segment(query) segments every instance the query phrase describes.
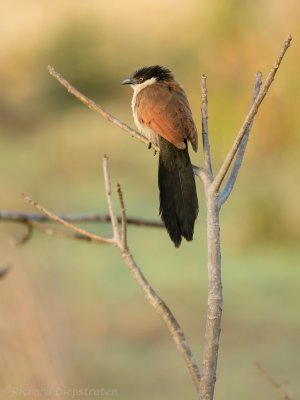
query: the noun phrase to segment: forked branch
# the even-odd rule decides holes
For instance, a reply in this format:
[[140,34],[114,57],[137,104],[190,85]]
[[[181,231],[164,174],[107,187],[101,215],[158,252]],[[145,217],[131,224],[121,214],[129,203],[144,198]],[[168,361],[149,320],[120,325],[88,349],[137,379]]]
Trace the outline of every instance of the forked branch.
[[228,171],[242,140],[253,120],[259,108],[271,85],[280,66],[282,60],[285,54],[291,43],[292,38],[290,34],[284,43],[275,63],[274,64],[263,85],[262,86],[260,91],[252,105],[234,141],[232,146],[229,151],[222,165],[211,186],[211,192],[218,193],[225,176]]
[[[218,200],[218,206],[221,207],[225,202],[228,198],[232,190],[237,178],[243,159],[248,141],[250,133],[254,120],[252,119],[251,123],[247,128],[240,144],[237,151],[233,167],[225,187],[220,194]],[[256,76],[253,96],[252,103],[254,103],[259,93],[262,82],[262,75],[259,71]]]
[[[0,222],[5,222],[12,223],[24,226],[26,229],[26,233],[19,238],[11,238],[10,243],[14,246],[18,246],[27,243],[32,237],[34,231],[38,231],[48,236],[63,238],[76,239],[82,241],[86,241],[93,242],[94,240],[86,236],[76,232],[77,233],[64,229],[59,229],[49,225],[49,223],[55,222],[45,214],[39,213],[20,212],[14,211],[6,211],[2,210],[0,213]],[[111,223],[111,219],[109,214],[55,214],[63,220],[71,223],[92,224],[102,224]],[[157,228],[164,228],[162,221],[145,219],[136,217],[126,217],[126,225],[133,225],[138,227]],[[117,219],[120,224],[122,217],[118,216]]]
[[167,328],[184,360],[186,366],[196,387],[198,394],[201,376],[198,367],[184,333],[174,315],[166,304],[153,288],[134,259],[127,245],[127,227],[125,206],[121,186],[117,184],[117,190],[121,211],[121,226],[114,210],[109,172],[108,161],[106,155],[103,159],[103,172],[105,183],[105,190],[109,212],[113,233],[113,237],[106,237],[91,233],[67,221],[51,212],[37,202],[33,200],[27,195],[23,195],[25,201],[47,216],[51,221],[56,222],[71,230],[71,231],[99,244],[113,244],[119,249],[125,262],[129,268],[134,278],[137,282],[144,292],[145,296],[149,303],[160,316],[164,322]]
[[[206,114],[207,110],[207,92],[203,89],[202,103],[206,112],[202,113],[203,123],[203,139],[205,166],[204,171],[201,171],[205,194],[207,214],[207,233],[208,255],[208,300],[206,326],[204,346],[202,362],[202,378],[200,384],[201,400],[213,400],[217,368],[223,304],[222,282],[221,275],[221,261],[220,228],[219,216],[220,208],[232,191],[242,161],[253,120],[263,99],[267,93],[287,49],[290,45],[291,39],[291,35],[284,43],[279,55],[264,84],[260,90],[261,80],[261,75],[257,74],[254,92],[254,100],[249,112],[236,138],[215,178],[213,178],[210,166],[209,159],[208,131]],[[219,193],[220,187],[235,157],[236,159],[233,169],[223,193]],[[201,87],[205,86],[205,79]]]

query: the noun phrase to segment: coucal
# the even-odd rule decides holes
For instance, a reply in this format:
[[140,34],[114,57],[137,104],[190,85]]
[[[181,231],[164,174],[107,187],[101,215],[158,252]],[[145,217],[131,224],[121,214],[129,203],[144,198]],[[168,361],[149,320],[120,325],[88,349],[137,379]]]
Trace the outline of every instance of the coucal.
[[124,80],[121,84],[129,84],[133,88],[132,109],[134,121],[139,131],[149,139],[149,145],[154,144],[159,147],[159,158],[158,183],[160,194],[160,207],[159,212],[171,239],[177,248],[179,246],[183,237],[190,242],[193,238],[195,220],[198,214],[198,201],[193,170],[188,151],[188,141],[190,141],[194,151],[197,151],[198,143],[197,130],[192,115],[188,100],[182,86],[175,80],[170,70],[158,65],[138,69],[129,78]]

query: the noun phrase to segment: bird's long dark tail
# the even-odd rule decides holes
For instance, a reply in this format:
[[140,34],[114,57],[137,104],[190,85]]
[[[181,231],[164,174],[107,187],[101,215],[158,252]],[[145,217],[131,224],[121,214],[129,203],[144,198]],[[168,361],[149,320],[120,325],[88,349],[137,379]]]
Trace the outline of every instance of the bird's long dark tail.
[[195,220],[198,214],[198,202],[194,174],[187,147],[183,150],[179,149],[161,137],[159,137],[160,152],[159,155],[159,161],[158,182],[160,194],[160,214],[171,239],[174,243],[176,247],[179,247],[183,237],[190,242],[193,238]]

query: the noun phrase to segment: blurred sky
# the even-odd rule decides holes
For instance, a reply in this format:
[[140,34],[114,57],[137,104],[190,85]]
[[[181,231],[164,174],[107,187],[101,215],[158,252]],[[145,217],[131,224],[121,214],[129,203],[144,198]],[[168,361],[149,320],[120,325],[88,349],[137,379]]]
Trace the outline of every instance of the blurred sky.
[[[33,211],[21,198],[20,193],[25,192],[51,209],[63,212],[106,212],[100,157],[107,153],[110,158],[112,182],[123,186],[128,215],[158,218],[157,159],[145,147],[93,113],[68,94],[46,71],[50,63],[75,86],[128,124],[133,125],[130,107],[131,91],[119,83],[138,67],[157,63],[168,66],[186,89],[197,125],[200,129],[200,74],[208,75],[209,107],[209,130],[215,172],[221,163],[249,107],[256,71],[261,70],[265,78],[289,32],[293,40],[271,89],[256,118],[243,166],[232,196],[221,212],[225,301],[224,329],[217,392],[218,398],[253,398],[257,384],[261,394],[269,395],[268,388],[253,371],[254,360],[262,361],[281,380],[288,378],[299,392],[300,326],[297,307],[300,299],[299,245],[300,235],[299,135],[300,115],[298,111],[300,56],[299,2],[278,0],[144,1],[54,0],[50,2],[2,0],[0,18],[0,183],[0,209]],[[52,239],[36,234],[27,245],[13,250],[8,244],[8,236],[21,237],[23,229],[3,223],[0,227],[0,264],[10,262],[14,267],[9,276],[1,282],[1,311],[5,317],[0,325],[6,345],[1,366],[2,386],[96,386],[118,387],[122,398],[140,399],[145,390],[157,399],[182,398],[193,393],[189,378],[159,322],[135,287],[115,250]],[[176,310],[188,333],[199,358],[206,300],[205,211],[202,189],[199,183],[200,212],[194,241],[175,251],[164,231],[129,229],[129,244],[148,276]],[[194,163],[201,165],[202,151],[191,155]],[[89,227],[99,232],[109,232],[109,227]],[[146,362],[150,372],[144,371]]]

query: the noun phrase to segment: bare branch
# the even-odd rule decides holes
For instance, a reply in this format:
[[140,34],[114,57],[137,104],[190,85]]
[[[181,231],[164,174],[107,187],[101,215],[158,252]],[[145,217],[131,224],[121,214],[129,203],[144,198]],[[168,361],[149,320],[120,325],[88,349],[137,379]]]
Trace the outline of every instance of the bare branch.
[[77,233],[68,231],[63,229],[57,229],[52,227],[46,226],[43,224],[35,221],[31,221],[30,223],[33,229],[45,234],[48,236],[65,238],[68,239],[73,239],[88,242],[94,242],[99,243],[93,239],[82,234]]
[[211,192],[217,193],[230,166],[235,156],[241,142],[250,124],[252,123],[255,116],[275,77],[276,73],[287,50],[290,45],[292,38],[290,34],[283,45],[275,63],[272,68],[265,81],[256,99],[246,117],[237,135],[235,140],[226,157],[211,186]]
[[[251,122],[246,131],[243,137],[238,149],[233,167],[229,178],[224,189],[220,194],[218,202],[220,208],[225,202],[228,198],[232,190],[237,178],[243,159],[246,148],[248,141],[249,136],[253,123],[253,118]],[[262,76],[261,72],[257,72],[254,88],[253,98],[252,99],[252,103],[254,103],[259,93],[262,82]]]
[[206,170],[204,168],[195,166],[193,164],[193,171],[195,176],[196,176],[203,182],[204,186],[207,186],[209,183],[209,179]]
[[[12,211],[0,210],[0,222],[20,223],[21,224],[34,221],[42,223],[46,223],[53,222],[47,215],[38,213],[18,212]],[[111,223],[110,215],[96,214],[55,214],[62,219],[69,222],[86,223]],[[160,228],[164,228],[164,224],[158,220],[150,220],[142,218],[127,217],[127,225],[133,225],[141,227]],[[121,223],[121,217],[117,217],[119,223]]]
[[120,250],[124,260],[130,269],[134,278],[143,290],[149,303],[161,317],[165,323],[170,333],[176,344],[177,348],[181,353],[199,394],[200,373],[199,369],[194,359],[190,348],[183,332],[178,322],[166,304],[155,291],[144,275],[131,254],[127,244],[127,235],[126,214],[124,202],[120,185],[117,188],[119,199],[122,217],[121,216],[122,225],[121,240],[120,238],[119,229],[113,207],[111,195],[111,187],[109,174],[107,157],[103,157],[103,169],[107,199],[114,233],[116,242]]
[[[83,94],[79,91],[64,78],[61,74],[57,72],[53,66],[48,65],[48,70],[50,75],[54,77],[62,86],[66,88],[69,93],[70,93],[89,108],[102,116],[123,130],[132,137],[136,138],[148,146],[149,146],[149,140],[144,136],[124,123],[120,120],[112,115],[112,114],[108,112],[102,107],[98,105],[92,100]],[[159,147],[152,143],[151,142],[151,147],[155,152],[159,152]]]
[[79,234],[84,235],[88,237],[93,241],[101,243],[115,243],[114,239],[93,234],[66,221],[51,212],[45,208],[25,194],[23,194],[23,197],[26,202],[34,207],[38,210],[46,215],[54,222],[56,222],[66,227]]
[[121,245],[122,251],[126,251],[127,249],[127,231],[126,216],[126,212],[124,202],[123,195],[120,184],[117,184],[117,191],[120,205],[121,215],[121,225],[122,229],[121,233]]
[[111,188],[109,172],[108,160],[107,156],[104,156],[102,160],[103,168],[103,172],[105,184],[105,190],[107,202],[109,210],[114,237],[115,242],[118,243],[120,242],[120,235],[119,226],[116,215],[114,211],[113,203],[111,193]]
[[202,135],[204,155],[204,164],[210,180],[212,180],[213,176],[211,160],[210,149],[209,139],[208,132],[208,105],[207,90],[206,81],[207,77],[203,74],[202,74],[201,78],[201,82],[202,96],[201,94],[202,104],[201,110],[202,116]]
[[135,261],[129,250],[122,254],[123,258],[130,269],[134,278],[143,290],[149,303],[161,317],[166,325],[179,351],[182,355],[189,372],[196,387],[197,392],[199,395],[199,386],[201,379],[200,372],[184,333],[176,319],[167,305],[154,290]]
[[212,400],[214,395],[214,390],[216,379],[219,345],[221,329],[221,322],[223,306],[222,281],[221,276],[221,253],[220,238],[219,215],[219,210],[214,193],[209,192],[208,186],[205,191],[206,196],[207,218],[207,235],[208,257],[208,294],[207,311],[205,335],[204,346],[202,361],[202,378],[200,383],[201,391],[201,400]]
[[143,290],[149,303],[161,317],[165,323],[178,349],[182,356],[194,383],[199,395],[200,374],[199,369],[195,361],[185,336],[178,322],[166,304],[155,291],[150,284],[135,261],[127,246],[126,219],[126,214],[125,207],[120,186],[118,186],[118,192],[122,215],[121,219],[122,223],[122,239],[120,239],[118,223],[117,218],[114,212],[111,194],[111,188],[107,157],[103,157],[103,171],[105,182],[105,188],[112,226],[113,226],[114,238],[106,238],[88,232],[66,221],[49,211],[26,195],[23,195],[25,201],[36,208],[48,217],[51,221],[59,223],[77,233],[99,243],[108,243],[116,245],[121,251],[123,259],[130,269],[134,278]]
[[287,384],[286,382],[282,384],[277,383],[275,380],[261,365],[260,363],[256,362],[255,365],[258,370],[263,377],[267,379],[267,380],[271,385],[280,397],[284,400],[294,400],[294,396]]
[[[149,140],[144,136],[139,133],[118,119],[98,105],[92,100],[87,97],[80,92],[73,86],[60,74],[55,70],[53,66],[49,65],[48,68],[49,74],[55,78],[59,83],[67,89],[67,91],[77,98],[80,101],[93,111],[101,115],[109,121],[113,123],[123,130],[132,137],[133,137],[148,145],[149,145]],[[152,144],[151,148],[157,151],[159,151],[158,147]]]

